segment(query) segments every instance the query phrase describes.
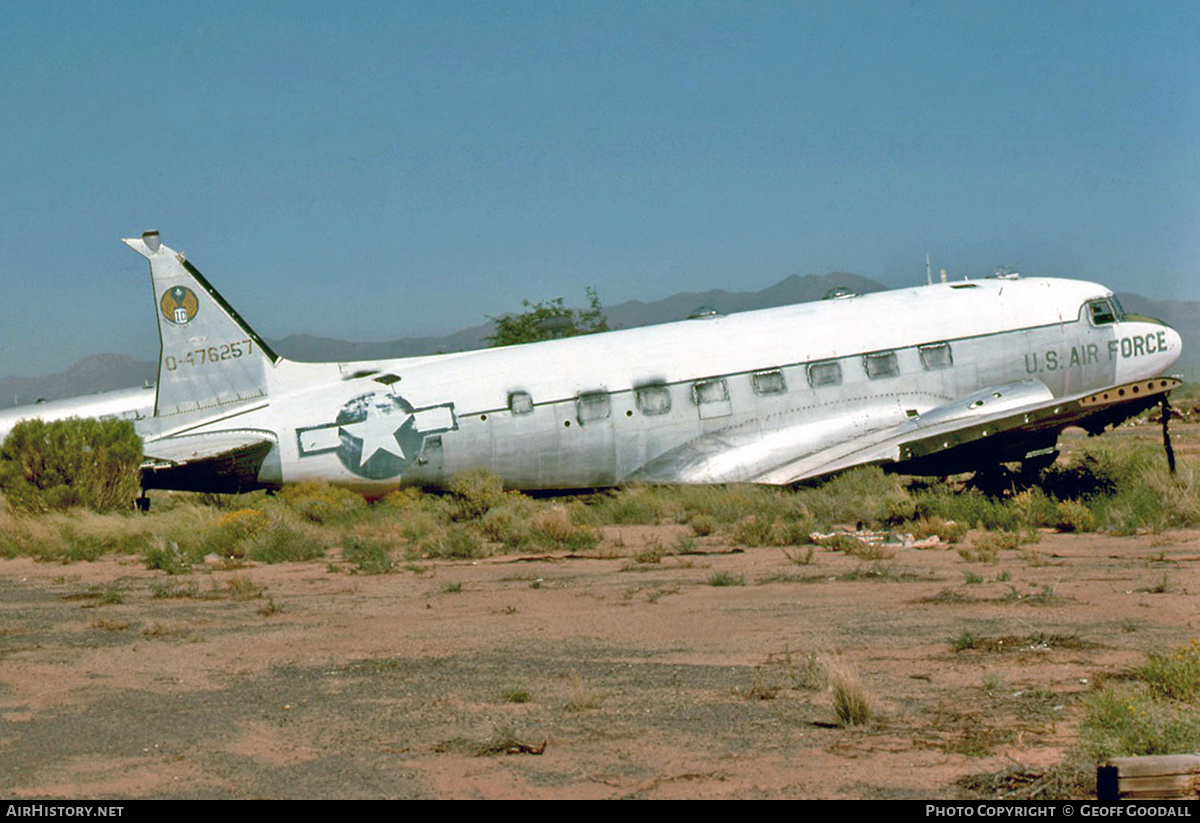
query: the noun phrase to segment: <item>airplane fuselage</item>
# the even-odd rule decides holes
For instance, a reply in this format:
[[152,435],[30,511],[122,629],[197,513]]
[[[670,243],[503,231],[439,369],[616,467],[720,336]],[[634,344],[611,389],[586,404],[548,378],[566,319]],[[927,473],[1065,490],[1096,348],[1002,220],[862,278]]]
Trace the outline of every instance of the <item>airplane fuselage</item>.
[[[1179,334],[1157,320],[1122,316],[1107,288],[1074,280],[1001,278],[935,285],[505,348],[375,362],[312,364],[277,359],[264,367],[261,387],[247,392],[238,377],[234,391],[208,405],[188,399],[193,386],[221,385],[223,372],[250,355],[255,342],[240,330],[175,347],[165,332],[160,385],[175,376],[189,389],[142,428],[151,455],[156,441],[172,442],[168,456],[178,464],[192,441],[202,455],[212,438],[261,440],[261,453],[221,476],[241,489],[320,478],[376,497],[401,485],[444,486],[454,473],[479,467],[497,473],[511,489],[556,489],[611,486],[630,481],[699,483],[746,482],[787,483],[862,463],[902,463],[901,441],[948,429],[923,427],[956,413],[958,400],[1001,386],[1017,406],[1068,398],[1160,375],[1180,356]],[[148,485],[178,486],[189,473],[165,464],[147,472]],[[996,450],[995,460],[1018,459],[1040,438]],[[1048,427],[1051,445],[1062,425]]]

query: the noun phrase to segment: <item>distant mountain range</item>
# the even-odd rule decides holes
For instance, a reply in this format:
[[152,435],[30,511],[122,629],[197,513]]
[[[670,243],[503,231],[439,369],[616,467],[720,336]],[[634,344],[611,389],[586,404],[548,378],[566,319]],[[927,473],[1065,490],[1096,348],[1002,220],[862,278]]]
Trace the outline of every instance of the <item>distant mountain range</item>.
[[[698,308],[705,307],[727,314],[821,299],[834,288],[845,288],[861,294],[885,290],[884,286],[866,278],[847,273],[832,273],[824,275],[793,275],[759,292],[733,292],[717,289],[704,292],[684,292],[654,302],[629,301],[604,308],[611,328],[630,328],[686,318]],[[134,386],[156,379],[157,361],[135,359],[127,355],[97,354],[85,358],[61,374],[39,377],[0,377],[0,408],[32,403],[40,398],[54,399]],[[412,337],[374,343],[355,342],[309,335],[296,335],[269,341],[278,354],[299,361],[346,361],[386,359],[483,348],[494,328],[490,322],[442,336]],[[1122,293],[1118,296],[1127,311],[1157,317],[1172,325],[1183,336],[1185,353],[1174,369],[1190,380],[1200,378],[1200,301],[1150,300],[1139,295]]]

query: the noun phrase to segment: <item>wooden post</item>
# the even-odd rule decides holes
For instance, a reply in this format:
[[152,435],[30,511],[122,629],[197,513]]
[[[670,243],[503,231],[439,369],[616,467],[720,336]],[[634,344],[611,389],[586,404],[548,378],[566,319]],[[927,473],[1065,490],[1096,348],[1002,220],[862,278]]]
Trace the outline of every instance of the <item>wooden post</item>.
[[1153,756],[1112,758],[1097,769],[1097,798],[1102,801],[1112,802],[1123,799],[1200,799],[1200,755],[1182,754]]

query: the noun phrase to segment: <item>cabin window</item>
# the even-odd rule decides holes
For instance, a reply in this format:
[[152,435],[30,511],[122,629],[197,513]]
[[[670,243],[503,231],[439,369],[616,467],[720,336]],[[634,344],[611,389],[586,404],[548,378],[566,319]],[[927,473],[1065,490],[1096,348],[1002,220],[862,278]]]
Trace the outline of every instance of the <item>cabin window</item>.
[[700,419],[706,419],[727,416],[733,413],[725,379],[698,381],[693,384],[693,398],[698,407]]
[[607,419],[610,415],[610,399],[608,393],[598,392],[580,394],[577,399],[577,418],[581,424]]
[[1094,300],[1087,304],[1089,314],[1091,321],[1094,326],[1099,326],[1112,324],[1116,322],[1117,317],[1115,312],[1108,300]]
[[693,392],[696,403],[700,405],[719,402],[728,400],[727,386],[725,380],[721,379],[696,382],[693,386]]
[[783,373],[779,370],[771,370],[752,374],[752,382],[755,393],[759,395],[770,395],[786,393],[787,388]]
[[842,381],[842,375],[840,363],[832,361],[812,363],[807,366],[808,381],[813,388],[817,388],[825,386],[840,385]]
[[898,361],[895,352],[882,352],[865,355],[863,359],[864,367],[869,378],[873,380],[893,377],[899,374]]
[[531,395],[527,392],[523,391],[509,393],[508,405],[511,412],[516,415],[523,415],[531,413],[534,407]]
[[937,343],[918,347],[922,366],[927,370],[934,370],[952,367],[953,363],[951,349],[949,343]]
[[635,392],[637,405],[640,411],[645,415],[661,415],[669,413],[671,409],[671,397],[668,387],[664,385],[649,385],[637,388]]

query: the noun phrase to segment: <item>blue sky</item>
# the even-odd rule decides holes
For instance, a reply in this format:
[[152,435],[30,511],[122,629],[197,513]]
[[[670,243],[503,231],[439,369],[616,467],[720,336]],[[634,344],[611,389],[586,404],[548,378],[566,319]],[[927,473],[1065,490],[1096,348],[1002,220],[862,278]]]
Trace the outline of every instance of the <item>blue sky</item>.
[[1193,2],[509,2],[188,3],[12,2],[0,7],[0,375],[49,373],[100,350],[155,357],[157,341],[146,263],[116,240],[153,228],[190,258],[261,333],[271,338],[302,332],[366,341],[450,331],[558,295],[578,305],[592,284],[606,304],[711,288],[759,290],[790,274],[850,271],[896,286],[923,282],[925,252],[953,277],[980,276],[1003,264],[1028,274],[1080,277],[1153,296],[1200,299],[1200,4]]

